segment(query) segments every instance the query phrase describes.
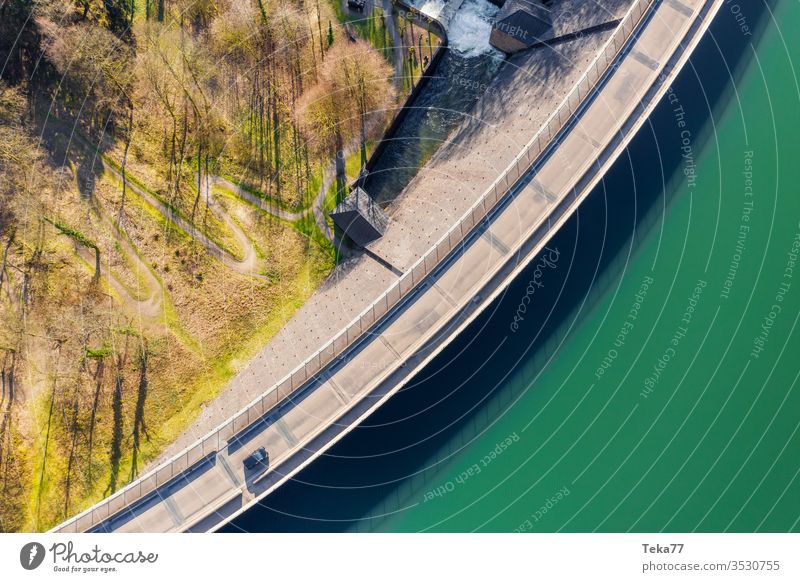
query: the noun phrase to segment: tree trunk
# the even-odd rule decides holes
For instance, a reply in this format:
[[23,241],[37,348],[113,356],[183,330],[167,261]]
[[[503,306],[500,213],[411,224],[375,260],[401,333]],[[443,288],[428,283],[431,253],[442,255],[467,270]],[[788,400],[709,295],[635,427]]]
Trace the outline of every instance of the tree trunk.
[[182,120],[182,132],[178,159],[176,161],[176,174],[172,200],[170,201],[173,209],[175,206],[174,200],[180,191],[182,176],[182,171],[185,155],[185,151],[188,129],[188,104],[184,95],[184,112]]
[[101,267],[100,260],[100,251],[99,247],[95,246],[94,248],[95,254],[95,270],[93,278],[93,281],[95,284],[99,282],[100,278],[100,271]]
[[12,245],[15,238],[15,234],[16,230],[12,227],[10,230],[8,240],[4,250],[2,262],[2,266],[0,266],[0,290],[1,292],[4,283],[5,277],[8,261],[8,256],[10,248]]
[[102,391],[102,387],[104,367],[104,360],[101,356],[97,361],[94,377],[95,383],[95,389],[89,427],[88,444],[88,466],[87,470],[88,476],[88,480],[92,482],[92,457],[94,430],[96,422],[97,409],[99,404],[99,399]]
[[336,181],[337,187],[336,201],[338,205],[344,198],[346,186],[345,159],[344,158],[343,143],[341,134],[337,129],[335,136],[336,151],[335,156]]
[[124,230],[124,209],[126,198],[127,186],[126,169],[128,153],[132,137],[134,108],[132,102],[128,101],[129,114],[128,119],[128,125],[122,162],[121,166],[122,184],[122,193],[120,205],[117,222],[120,228]]
[[320,4],[319,0],[317,0],[316,3],[317,18],[319,39],[321,56],[321,59],[324,63],[325,54],[323,36],[321,25],[321,15]]
[[137,393],[137,399],[134,412],[133,443],[132,462],[130,478],[133,479],[138,475],[138,455],[140,448],[140,439],[142,435],[149,439],[147,432],[144,415],[144,411],[148,388],[147,369],[149,355],[146,341],[142,340],[139,362],[139,381]]
[[276,197],[279,201],[281,198],[281,165],[280,142],[280,126],[278,114],[277,97],[273,88],[272,103],[273,142],[274,158],[274,162],[273,166],[275,174],[276,188]]

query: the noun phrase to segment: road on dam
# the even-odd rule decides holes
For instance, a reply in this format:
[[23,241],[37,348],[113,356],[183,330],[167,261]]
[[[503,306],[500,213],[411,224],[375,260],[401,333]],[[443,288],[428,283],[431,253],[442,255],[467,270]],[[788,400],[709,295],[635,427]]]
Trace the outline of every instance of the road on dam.
[[[238,416],[245,419],[224,438],[219,430],[105,500],[54,529],[63,532],[86,531],[123,532],[214,531],[275,489],[334,444],[403,386],[458,334],[538,255],[557,263],[558,252],[546,248],[547,241],[579,206],[647,118],[686,61],[723,0],[635,0],[618,30],[611,36],[569,96],[495,184],[433,250],[407,272],[407,287],[396,285],[398,297],[391,307],[387,296],[385,309],[362,333],[346,334],[347,349],[283,398],[259,414]],[[253,450],[262,446],[269,452],[269,467],[246,472],[242,462]]]

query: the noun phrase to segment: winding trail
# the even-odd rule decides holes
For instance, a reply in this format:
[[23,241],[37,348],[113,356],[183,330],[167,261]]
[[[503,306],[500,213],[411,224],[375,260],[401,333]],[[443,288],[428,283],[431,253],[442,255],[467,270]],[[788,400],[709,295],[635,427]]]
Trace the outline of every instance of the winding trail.
[[[294,212],[283,209],[263,198],[252,193],[239,185],[221,176],[210,175],[209,180],[212,184],[230,191],[258,208],[262,211],[289,222],[296,222],[308,214],[309,208]],[[332,183],[335,166],[332,162],[323,174],[323,180],[310,208],[313,211],[316,223],[328,240],[333,241],[333,234],[325,219],[324,210],[325,197],[328,189]]]
[[335,163],[331,162],[323,173],[323,178],[322,183],[313,204],[312,209],[314,214],[315,222],[328,240],[334,243],[334,235],[333,231],[326,220],[324,209],[324,205],[327,192],[333,182],[335,175]]
[[[314,215],[315,222],[324,235],[329,241],[334,242],[334,234],[326,219],[324,207],[327,193],[335,178],[336,163],[334,159],[324,169],[322,182],[315,196],[311,206],[299,211],[288,211],[279,207],[270,201],[251,192],[234,182],[221,176],[209,175],[209,182],[213,185],[226,189],[263,211],[288,222],[295,222],[300,220],[312,211]],[[342,155],[346,158],[360,149],[360,137],[355,137],[344,147]],[[381,122],[380,116],[373,116],[367,121],[366,134],[371,134]],[[213,201],[213,195],[208,198]]]
[[306,214],[308,209],[296,212],[287,211],[266,199],[254,194],[236,183],[226,178],[219,176],[210,174],[208,177],[211,185],[223,188],[237,195],[262,211],[286,221],[293,222],[298,220]]
[[[209,209],[229,227],[237,243],[243,251],[244,255],[240,260],[209,237],[188,220],[177,214],[164,202],[152,193],[128,178],[126,182],[128,187],[162,215],[164,219],[180,228],[191,238],[202,245],[207,252],[231,269],[238,273],[259,278],[267,278],[257,273],[259,259],[254,245],[247,235],[219,204],[213,196],[207,196]],[[122,172],[115,167],[116,161],[106,154],[100,153],[99,147],[61,119],[51,117],[51,121],[67,127],[70,143],[99,155],[99,159],[103,170],[120,182],[123,181]]]
[[[223,248],[196,227],[192,222],[173,212],[171,208],[157,197],[131,180],[127,180],[127,186],[161,214],[166,219],[177,226],[193,239],[202,245],[206,251],[231,269],[238,273],[261,278],[266,278],[256,272],[258,265],[258,255],[252,242],[238,225],[219,205],[212,195],[207,198],[211,210],[215,215],[226,223],[231,230],[237,242],[244,251],[244,257],[240,260]],[[104,170],[114,176],[117,180],[122,181],[122,173],[110,164],[104,163]]]
[[[98,214],[102,222],[114,235],[114,239],[121,247],[126,258],[133,263],[131,270],[137,275],[137,279],[144,279],[149,292],[146,298],[141,299],[136,297],[131,291],[110,268],[101,261],[100,271],[102,276],[119,296],[125,307],[144,318],[155,319],[161,317],[163,310],[164,292],[160,281],[153,273],[149,266],[141,259],[126,235],[119,230],[114,222],[102,210],[98,210]],[[89,265],[93,265],[95,260],[94,253],[89,249],[81,245],[76,244],[76,251]]]
[[[139,255],[135,247],[126,234],[102,206],[100,200],[94,195],[91,209],[106,229],[113,234],[114,240],[119,246],[120,255],[130,263],[129,269],[135,274],[137,282],[144,285],[148,294],[142,299],[141,294],[135,295],[128,286],[113,271],[108,264],[104,265],[101,258],[100,267],[100,274],[117,294],[126,308],[144,318],[155,319],[161,316],[163,312],[164,292],[162,284],[151,268]],[[84,246],[76,243],[75,252],[91,266],[95,264],[95,257],[92,251]],[[68,161],[76,179],[76,187],[80,192],[80,187],[77,183],[77,170],[73,162]]]
[[[208,207],[215,216],[225,223],[230,230],[237,244],[243,251],[243,258],[238,258],[199,229],[189,220],[173,211],[171,207],[150,191],[129,178],[133,175],[128,171],[127,187],[161,214],[164,219],[178,227],[191,238],[203,246],[204,250],[235,272],[257,278],[267,278],[258,272],[260,260],[254,244],[238,223],[222,206],[213,193],[213,185],[227,190],[266,213],[288,222],[295,223],[312,212],[317,226],[329,242],[334,242],[334,232],[326,220],[325,209],[326,196],[335,178],[336,160],[331,160],[324,170],[321,184],[310,206],[300,211],[288,211],[253,193],[227,178],[210,174],[200,195],[205,195]],[[115,233],[115,238],[124,249],[126,254],[135,265],[135,270],[141,274],[153,291],[147,299],[140,300],[133,296],[113,274],[105,277],[129,307],[148,317],[155,317],[160,314],[163,304],[163,292],[160,282],[145,262],[141,259],[132,243],[123,235],[124,229],[100,210],[102,221]],[[99,154],[103,170],[119,182],[123,181],[122,173],[116,166],[117,162],[106,154]],[[87,138],[70,128],[71,142],[96,153],[99,149]],[[345,147],[342,154],[346,159],[360,148],[360,138],[354,137]],[[372,133],[382,120],[378,117],[372,117],[367,123],[367,134]],[[398,35],[392,24],[393,36]],[[61,120],[54,120],[61,124],[66,123]]]
[[106,212],[99,210],[103,223],[114,233],[115,239],[120,246],[127,259],[133,263],[132,270],[137,274],[137,278],[143,279],[149,290],[149,296],[143,299],[136,299],[123,284],[114,276],[108,278],[113,287],[121,286],[124,293],[117,289],[123,299],[130,308],[144,317],[153,318],[160,317],[163,312],[164,292],[161,282],[152,271],[151,267],[141,259],[136,249],[124,231],[110,218]]

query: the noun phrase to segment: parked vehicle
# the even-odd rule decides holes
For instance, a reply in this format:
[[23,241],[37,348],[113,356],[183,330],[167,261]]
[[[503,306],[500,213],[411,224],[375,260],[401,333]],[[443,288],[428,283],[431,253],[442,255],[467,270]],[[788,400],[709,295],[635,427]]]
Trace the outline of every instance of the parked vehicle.
[[351,10],[355,10],[359,12],[363,12],[366,4],[366,0],[348,0],[347,5]]
[[243,463],[246,470],[252,470],[259,466],[267,467],[269,462],[269,455],[264,447],[260,447],[254,451],[245,459]]

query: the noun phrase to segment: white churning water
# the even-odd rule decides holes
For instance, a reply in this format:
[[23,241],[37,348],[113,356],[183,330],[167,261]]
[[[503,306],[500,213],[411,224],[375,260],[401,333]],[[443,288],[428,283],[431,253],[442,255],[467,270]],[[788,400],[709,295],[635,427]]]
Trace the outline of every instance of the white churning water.
[[449,44],[451,48],[467,57],[472,57],[497,51],[489,43],[493,23],[499,8],[487,0],[465,0],[452,19],[448,27],[448,34]]
[[[450,48],[465,57],[474,57],[488,53],[496,52],[489,42],[493,22],[499,8],[487,0],[465,0],[452,18],[449,23],[443,23],[447,29]],[[436,18],[441,16],[449,0],[414,0],[410,2],[424,13]]]

